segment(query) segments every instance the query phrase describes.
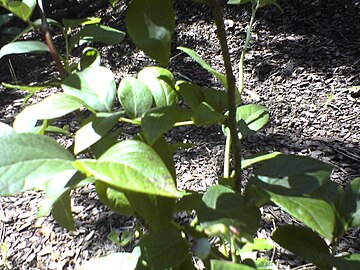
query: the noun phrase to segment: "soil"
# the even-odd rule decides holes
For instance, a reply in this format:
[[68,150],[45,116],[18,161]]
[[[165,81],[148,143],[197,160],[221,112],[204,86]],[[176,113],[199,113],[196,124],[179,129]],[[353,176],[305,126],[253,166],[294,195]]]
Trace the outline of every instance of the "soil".
[[[247,89],[243,103],[256,103],[265,105],[271,113],[271,121],[265,129],[245,140],[243,146],[243,155],[278,151],[310,156],[334,165],[332,179],[344,187],[354,178],[360,176],[360,99],[352,97],[347,88],[360,84],[360,1],[356,0],[288,0],[279,1],[283,9],[283,14],[273,6],[259,12],[252,36],[252,42],[245,60]],[[0,258],[7,261],[11,269],[74,269],[86,260],[116,251],[130,251],[136,240],[123,248],[107,239],[109,232],[133,232],[138,224],[135,218],[119,216],[100,203],[92,186],[73,191],[72,197],[74,214],[78,231],[69,232],[62,228],[49,216],[37,218],[37,209],[43,196],[41,191],[31,191],[12,197],[0,198],[0,243],[7,247],[7,255],[2,252]],[[205,87],[221,88],[219,82],[178,50],[176,46],[185,46],[193,49],[215,68],[223,70],[220,48],[216,38],[215,26],[211,19],[211,12],[207,7],[185,1],[174,1],[177,16],[170,70],[180,79],[186,79]],[[204,191],[221,176],[225,139],[218,127],[175,128],[167,135],[170,140],[194,143],[195,147],[178,151],[175,156],[180,188]],[[42,83],[55,78],[58,74],[50,58],[44,55],[16,56],[0,58],[0,81],[24,84]],[[102,64],[113,70],[118,83],[123,77],[134,75],[144,67],[157,64],[138,50],[127,37],[124,42],[116,46],[97,47],[103,55]],[[250,14],[249,6],[225,6],[224,13],[230,50],[236,74],[246,27]],[[0,121],[10,124],[21,109],[25,93],[7,89],[0,85]],[[259,236],[268,237],[277,225],[297,222],[276,208],[266,208]],[[104,23],[121,30],[126,30],[124,20],[127,1],[121,1],[115,8],[105,7],[96,13],[104,18]],[[271,254],[263,255],[273,257],[280,269],[315,269],[299,258],[287,252],[278,249]],[[344,238],[339,247],[339,252],[360,252],[360,230],[352,230]],[[30,102],[36,102],[57,89],[50,89],[35,96]],[[123,125],[125,137],[132,137],[138,131]],[[73,132],[77,129],[71,118],[65,118],[61,124],[69,124]],[[54,32],[55,43],[62,49],[63,42],[60,36]],[[32,33],[25,38],[40,39],[39,34]],[[72,141],[62,139],[62,144],[68,144]]]

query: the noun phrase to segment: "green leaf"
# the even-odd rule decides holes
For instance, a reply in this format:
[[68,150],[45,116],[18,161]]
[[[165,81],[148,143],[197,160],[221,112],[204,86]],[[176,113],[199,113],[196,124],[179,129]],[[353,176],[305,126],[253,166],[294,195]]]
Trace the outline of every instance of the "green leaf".
[[196,109],[205,99],[204,93],[202,88],[196,85],[189,82],[183,81],[178,81],[176,84],[176,88],[177,90],[180,94],[184,101],[191,109],[195,111]]
[[62,19],[62,20],[64,27],[70,29],[68,30],[73,30],[78,27],[81,26],[95,24],[97,24],[101,22],[101,18],[97,17],[86,17],[88,18],[74,19]]
[[21,1],[8,1],[4,3],[3,2],[3,6],[13,13],[18,17],[23,20],[23,21],[28,22],[31,16],[36,4],[36,0],[23,0]]
[[184,261],[187,256],[189,252],[187,242],[181,236],[180,232],[171,227],[167,227],[157,231],[154,231],[146,235],[141,239],[139,244],[141,251],[141,256],[139,260],[142,264],[147,266],[150,269],[167,269],[175,267],[179,265]]
[[131,232],[126,232],[126,231],[121,234],[121,238],[119,238],[119,236],[116,232],[113,231],[108,235],[108,239],[117,244],[121,246],[125,246],[129,244],[131,242],[133,235]]
[[5,24],[7,23],[14,18],[14,15],[11,13],[6,13],[8,14],[4,14],[0,15],[0,28]]
[[111,112],[113,105],[115,101],[116,91],[116,87],[114,74],[108,69],[104,67],[98,66],[92,66],[82,71],[74,73],[64,79],[62,86],[65,93],[72,96],[76,97],[81,100],[91,109],[96,111]]
[[148,55],[158,61],[162,66],[168,66],[170,61],[170,57],[171,41],[175,26],[175,17],[171,0],[133,0],[128,7],[126,18],[127,28],[130,36],[138,48],[144,51]]
[[336,267],[336,269],[357,270],[360,269],[360,254],[351,254],[346,256],[340,257],[330,257],[329,259],[334,267]]
[[260,251],[264,251],[272,249],[274,246],[269,240],[261,238],[255,238],[253,242],[248,242],[243,246],[239,252],[240,254],[241,255],[247,252]]
[[272,262],[264,258],[257,258],[255,262],[257,270],[278,270],[278,267]]
[[124,193],[114,189],[105,183],[100,181],[96,181],[96,191],[100,199],[103,204],[109,206],[112,210],[121,215],[133,215],[134,211],[129,201]]
[[73,218],[71,210],[70,191],[68,191],[61,196],[60,199],[55,202],[53,206],[52,213],[53,216],[56,221],[63,227],[67,229],[72,231],[76,230],[75,223],[75,222]]
[[222,114],[227,107],[227,93],[224,91],[217,90],[212,88],[207,88],[203,90],[204,92],[205,101],[216,111]]
[[219,124],[224,122],[226,118],[223,114],[216,111],[208,104],[206,102],[202,102],[198,107],[192,117],[192,119],[194,123],[200,125],[204,125]]
[[151,145],[161,137],[165,133],[174,126],[175,123],[184,121],[189,120],[191,116],[191,112],[189,110],[182,108],[178,106],[168,106],[166,107],[154,108],[146,113],[143,117],[141,121],[141,125],[146,141]]
[[309,261],[315,264],[321,269],[333,269],[328,259],[330,256],[329,248],[324,240],[311,230],[307,228],[291,225],[285,225],[278,228],[274,233],[272,237],[275,241],[283,247]]
[[201,206],[198,212],[198,217],[203,226],[211,231],[211,227],[223,224],[228,227],[232,226],[238,228],[242,237],[252,240],[254,234],[258,228],[260,221],[260,212],[258,208],[246,205],[243,196],[234,192],[232,189],[219,185],[211,187],[204,195],[203,198],[204,205]]
[[12,127],[2,122],[0,122],[0,137],[3,136],[14,134],[15,132]]
[[119,143],[113,146],[107,151],[97,160],[81,160],[75,161],[74,166],[81,171],[102,181],[115,188],[119,188],[125,190],[155,195],[171,197],[180,197],[180,193],[176,188],[174,180],[159,156],[146,144],[139,141],[127,140]]
[[323,200],[305,197],[298,197],[277,195],[273,193],[269,192],[270,197],[272,201],[283,209],[288,213],[302,222],[309,227],[317,232],[330,241],[334,241],[334,235],[336,223],[336,218],[334,208],[328,203]]
[[19,114],[16,117],[13,125],[16,132],[31,132],[34,128],[37,120],[52,119],[57,118],[63,116],[84,106],[82,101],[75,97],[64,94],[54,94],[37,103],[27,107]]
[[0,195],[3,196],[13,195],[33,188],[41,186],[46,182],[62,172],[73,169],[72,164],[74,158],[71,153],[61,146],[54,140],[43,135],[22,133],[20,134],[12,134],[0,137],[0,147],[2,153],[0,156]]
[[[268,123],[269,119],[269,113],[265,107],[260,105],[254,104],[247,104],[237,108],[236,117],[238,133],[239,139],[243,139],[261,129]],[[225,128],[224,135],[228,134],[228,128]]]
[[184,47],[178,47],[176,48],[182,51],[188,55],[199,64],[202,68],[206,70],[212,74],[227,88],[227,80],[226,75],[223,74],[219,72],[206,63],[201,57],[200,55],[199,55],[194,51],[188,48]]
[[352,228],[360,226],[360,177],[354,179],[344,192],[342,189],[338,193],[338,201],[336,206],[338,211],[344,219],[345,223],[345,229]]
[[268,160],[269,160],[278,156],[281,155],[281,152],[272,152],[274,153],[266,154],[262,154],[253,156],[250,158],[245,159],[241,161],[241,168],[244,169],[250,166],[263,161]]
[[132,119],[140,117],[145,113],[152,107],[153,101],[153,97],[148,87],[139,80],[131,77],[127,77],[122,80],[118,88],[118,97],[123,107],[126,112]]
[[1,58],[6,55],[13,54],[34,53],[41,53],[48,52],[49,50],[46,44],[43,43],[39,41],[19,41],[15,42],[9,43],[3,46],[0,50],[0,58]]
[[77,154],[81,152],[91,146],[98,141],[114,127],[118,122],[119,117],[124,114],[121,111],[116,113],[98,113],[90,117],[82,127],[76,132],[75,139],[74,153]]
[[330,175],[332,171],[332,166],[317,160],[308,157],[292,155],[280,155],[263,162],[263,164],[254,171],[254,177],[252,181],[255,185],[261,189],[267,190],[275,193],[289,196],[294,195],[308,194],[316,190],[330,181]]
[[173,208],[175,204],[175,199],[138,193],[132,192],[127,192],[126,196],[134,210],[135,214],[141,218],[151,230],[155,230],[160,229],[171,224],[173,213]]
[[239,5],[248,3],[252,1],[255,1],[253,0],[228,0],[227,4],[235,5]]
[[69,45],[71,49],[82,45],[89,42],[99,42],[103,43],[107,45],[114,45],[122,42],[125,36],[125,33],[121,31],[108,26],[100,25],[94,25],[86,25],[76,34],[70,38]]
[[97,258],[92,259],[86,262],[81,266],[79,270],[97,270],[101,269],[116,270],[126,269],[127,270],[135,270],[138,262],[139,255],[135,252],[131,253],[122,252],[120,253],[112,253],[109,255],[103,257]]
[[211,270],[256,270],[256,269],[250,266],[243,264],[239,264],[231,262],[225,261],[215,260],[211,260],[210,262],[211,266]]
[[138,79],[149,88],[154,98],[156,107],[160,107],[173,105],[177,103],[178,99],[177,94],[175,90],[175,79],[173,75],[169,70],[159,67],[146,67],[140,71],[138,75]]
[[82,53],[79,65],[80,66],[80,70],[83,70],[89,67],[96,66],[100,66],[100,53],[97,49],[88,47],[84,49]]

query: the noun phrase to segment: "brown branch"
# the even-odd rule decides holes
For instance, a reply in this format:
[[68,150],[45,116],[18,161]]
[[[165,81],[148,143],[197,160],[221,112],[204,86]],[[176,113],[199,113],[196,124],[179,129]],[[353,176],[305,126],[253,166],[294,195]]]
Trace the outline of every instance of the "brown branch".
[[38,0],[38,5],[40,9],[40,14],[42,23],[41,30],[43,34],[44,39],[49,49],[50,54],[55,63],[58,70],[60,74],[61,79],[64,79],[66,76],[66,71],[64,68],[63,63],[62,63],[57,49],[54,43],[49,29],[49,25],[44,11],[42,0]]

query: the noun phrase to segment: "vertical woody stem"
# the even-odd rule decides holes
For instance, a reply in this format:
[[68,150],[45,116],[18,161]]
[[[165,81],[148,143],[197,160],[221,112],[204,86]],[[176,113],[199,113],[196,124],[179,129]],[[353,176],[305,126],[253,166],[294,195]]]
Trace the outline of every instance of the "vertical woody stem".
[[218,39],[220,43],[222,54],[223,59],[226,72],[227,82],[227,87],[228,107],[229,111],[228,116],[228,127],[230,131],[226,136],[230,136],[231,146],[232,144],[233,164],[235,172],[234,176],[235,182],[235,191],[240,192],[242,187],[241,156],[241,144],[237,133],[236,120],[236,109],[237,109],[235,96],[236,92],[236,82],[235,77],[233,73],[230,56],[229,49],[227,43],[223,14],[221,6],[221,0],[215,0],[212,2],[213,10],[213,14],[215,22],[217,29],[217,33]]

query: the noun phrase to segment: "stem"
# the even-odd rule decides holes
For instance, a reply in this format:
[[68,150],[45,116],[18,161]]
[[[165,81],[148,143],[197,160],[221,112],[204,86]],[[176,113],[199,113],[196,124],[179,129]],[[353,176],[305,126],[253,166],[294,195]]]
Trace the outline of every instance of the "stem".
[[224,178],[229,178],[230,172],[230,162],[229,162],[231,158],[231,142],[230,137],[228,134],[226,137],[226,141],[224,157],[224,172],[223,174]]
[[132,124],[137,125],[141,125],[141,121],[131,119],[122,117],[120,117],[119,120],[121,122],[129,123]]
[[[241,146],[239,138],[238,138],[236,122],[236,91],[236,84],[234,75],[232,69],[231,61],[228,47],[227,42],[223,15],[221,7],[221,0],[215,0],[213,3],[213,13],[217,30],[217,34],[218,38],[221,48],[224,64],[226,72],[227,82],[227,92],[229,113],[228,116],[228,126],[230,131],[228,137],[230,134],[230,140],[232,143],[233,163],[235,170],[234,179],[235,177],[235,191],[240,192],[242,187],[241,165]],[[231,157],[224,157],[229,159]]]
[[61,79],[64,79],[66,76],[66,72],[62,63],[58,52],[55,46],[51,35],[49,30],[49,26],[45,14],[42,0],[37,0],[38,5],[40,9],[40,14],[42,22],[41,30],[43,34],[46,43],[49,49],[49,51],[55,63],[60,74]]
[[173,125],[174,127],[178,127],[192,125],[195,123],[191,120],[188,121],[178,122]]
[[253,24],[255,20],[255,16],[258,9],[258,5],[254,6],[253,4],[252,8],[252,12],[250,22],[247,28],[246,37],[245,41],[241,55],[239,66],[239,77],[240,85],[239,87],[240,97],[243,92],[245,87],[244,72],[244,65],[245,55],[247,51],[249,43],[250,43],[251,35]]

